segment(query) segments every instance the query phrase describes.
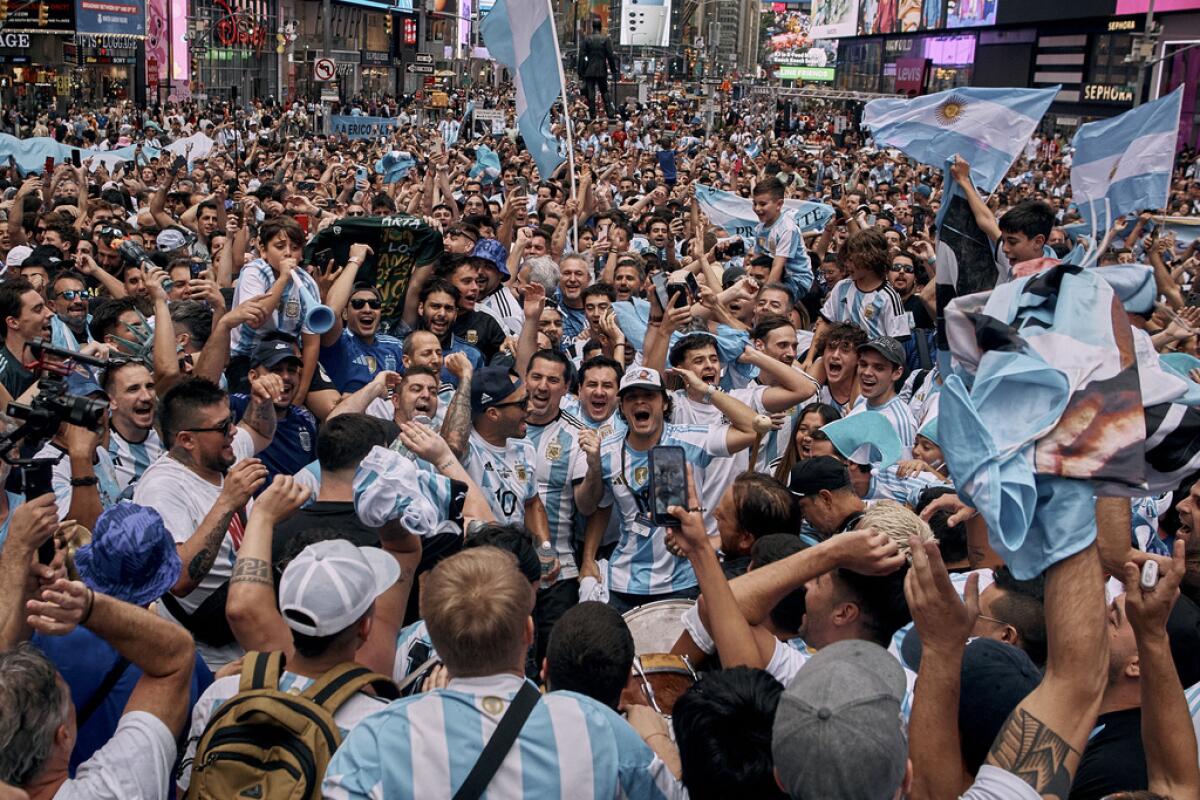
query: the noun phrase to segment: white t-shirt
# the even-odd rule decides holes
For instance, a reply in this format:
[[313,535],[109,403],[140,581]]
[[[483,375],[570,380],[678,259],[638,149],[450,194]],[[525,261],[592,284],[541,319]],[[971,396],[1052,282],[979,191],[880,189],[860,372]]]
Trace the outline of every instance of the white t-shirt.
[[1041,795],[1022,779],[1003,769],[985,764],[980,768],[975,781],[959,800],[1040,800]]
[[[241,675],[230,675],[214,681],[198,699],[194,708],[184,756],[181,762],[177,784],[186,790],[189,785],[192,766],[198,744],[214,712],[231,698],[238,694]],[[343,740],[356,725],[369,715],[385,708],[388,704],[385,700],[360,692],[349,699],[334,713],[334,721],[337,725]],[[308,688],[315,680],[285,670],[280,676],[279,689],[299,693]]]
[[[166,527],[177,544],[186,543],[218,500],[222,486],[210,483],[165,452],[148,468],[136,485],[133,498],[135,503],[153,508],[160,513]],[[177,600],[186,611],[193,612],[214,591],[230,578],[236,558],[236,549],[232,536],[226,532],[213,565],[194,591]],[[238,657],[242,650],[236,643],[217,648],[198,642],[196,647],[207,664],[214,670]],[[238,426],[232,445],[236,461],[252,457],[255,450],[253,439],[245,429]],[[159,613],[167,619],[175,620],[160,601],[157,605]],[[247,515],[252,505],[252,499],[246,506]]]
[[54,795],[54,800],[164,800],[168,797],[171,771],[177,752],[174,736],[166,725],[152,714],[141,710],[123,714],[114,733],[105,745],[77,769],[75,778],[65,782]]

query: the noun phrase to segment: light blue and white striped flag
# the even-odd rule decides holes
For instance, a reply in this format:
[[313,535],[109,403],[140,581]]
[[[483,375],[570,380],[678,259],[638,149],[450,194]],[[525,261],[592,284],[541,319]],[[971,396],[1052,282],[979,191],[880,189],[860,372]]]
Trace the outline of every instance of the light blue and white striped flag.
[[[732,234],[744,237],[752,237],[759,222],[753,210],[752,200],[702,184],[695,183],[695,197],[701,209],[713,224],[721,227]],[[834,213],[833,207],[825,204],[788,198],[784,203],[784,213],[793,214],[801,231],[822,230]]]
[[493,58],[507,67],[514,76],[518,128],[543,180],[548,179],[565,158],[560,154],[557,140],[550,130],[550,114],[552,106],[562,92],[561,66],[554,22],[548,0],[499,0],[482,20],[481,28],[484,41]]
[[1164,208],[1168,195],[1177,139],[1183,93],[1182,85],[1169,95],[1109,119],[1086,124],[1080,127],[1073,141],[1075,152],[1071,170],[1071,184],[1074,203],[1098,232],[1106,231],[1113,219],[1123,214]]
[[896,148],[915,160],[940,167],[956,154],[969,161],[974,184],[987,194],[994,190],[1023,149],[1061,87],[1056,86],[1043,89],[987,88],[962,87],[912,99],[880,99],[867,102],[862,124],[870,129],[878,146]]

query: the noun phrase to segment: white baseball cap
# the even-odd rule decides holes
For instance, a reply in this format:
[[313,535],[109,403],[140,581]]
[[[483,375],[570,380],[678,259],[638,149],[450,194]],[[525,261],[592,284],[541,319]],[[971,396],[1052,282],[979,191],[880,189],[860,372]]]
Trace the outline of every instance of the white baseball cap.
[[640,388],[658,391],[663,391],[663,385],[661,377],[658,371],[654,369],[636,365],[628,368],[621,380],[618,393],[621,396],[627,389]]
[[25,245],[17,245],[9,250],[6,259],[5,264],[7,268],[14,268],[19,267],[22,263],[32,252],[32,248]]
[[279,588],[279,605],[281,613],[290,628],[299,633],[311,636],[328,636],[341,632],[355,623],[370,607],[377,597],[393,585],[400,577],[400,567],[392,556],[378,547],[359,547],[344,539],[335,539],[315,543],[307,547],[292,560],[284,571]]

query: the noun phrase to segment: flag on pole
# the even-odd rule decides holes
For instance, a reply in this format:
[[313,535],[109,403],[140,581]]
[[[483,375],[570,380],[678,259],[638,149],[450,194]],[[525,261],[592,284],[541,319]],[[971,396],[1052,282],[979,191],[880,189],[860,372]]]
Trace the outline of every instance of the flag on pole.
[[550,126],[550,109],[563,91],[555,27],[548,0],[498,0],[491,11],[484,16],[481,26],[484,41],[493,58],[507,67],[513,75],[516,91],[516,111],[518,127],[543,179],[548,178],[564,161]]
[[[752,237],[758,222],[750,199],[696,182],[695,197],[701,209],[713,224],[721,227],[730,233],[744,237]],[[825,204],[794,199],[784,201],[784,213],[793,214],[802,231],[821,230],[834,215],[833,207]]]
[[939,167],[956,154],[970,162],[973,182],[986,194],[994,190],[1023,149],[1061,87],[1056,86],[1042,89],[990,88],[962,87],[912,99],[878,99],[867,102],[862,125],[871,129],[874,140],[880,146],[897,148],[915,160]]
[[1071,170],[1071,185],[1074,202],[1095,231],[1105,231],[1117,216],[1149,209],[1162,209],[1166,205],[1174,160],[1183,94],[1183,85],[1168,95],[1109,119],[1086,124],[1080,127],[1073,140],[1075,152]]

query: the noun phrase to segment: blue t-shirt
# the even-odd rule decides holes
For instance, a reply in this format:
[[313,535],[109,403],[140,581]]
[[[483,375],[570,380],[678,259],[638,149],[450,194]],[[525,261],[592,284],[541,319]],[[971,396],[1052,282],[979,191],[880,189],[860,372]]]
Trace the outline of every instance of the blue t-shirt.
[[392,336],[377,334],[374,342],[369,342],[344,328],[341,335],[331,347],[321,347],[319,360],[335,386],[341,392],[352,393],[366,385],[382,370],[399,372],[401,368],[402,345],[400,340]]
[[[78,711],[88,704],[118,660],[117,652],[106,642],[85,628],[79,627],[65,636],[44,636],[35,632],[30,642],[53,662],[70,689],[73,703]],[[106,697],[89,719],[78,730],[76,744],[69,761],[69,772],[73,778],[77,767],[86,761],[112,737],[134,687],[143,674],[140,668],[129,664]],[[213,675],[197,652],[188,701],[189,715],[199,697],[213,681]]]
[[[267,466],[269,473],[264,489],[277,474],[294,475],[316,458],[317,420],[306,408],[292,405],[286,417],[277,421],[275,435],[270,445],[255,455]],[[249,394],[231,394],[229,399],[231,410],[236,420],[241,421],[249,402]]]

